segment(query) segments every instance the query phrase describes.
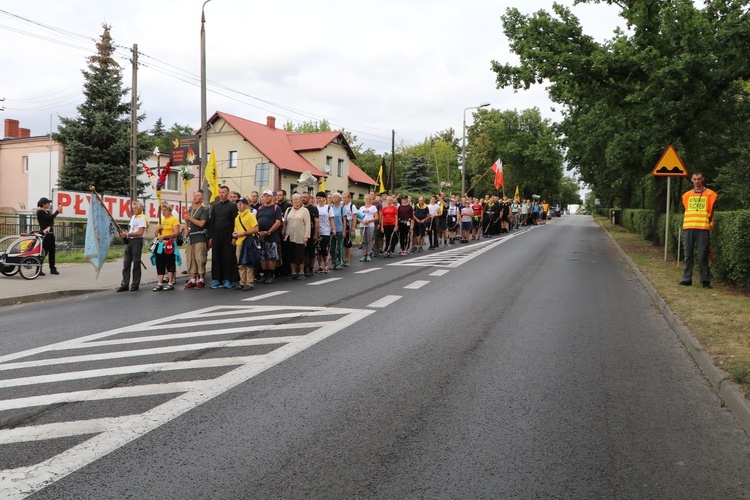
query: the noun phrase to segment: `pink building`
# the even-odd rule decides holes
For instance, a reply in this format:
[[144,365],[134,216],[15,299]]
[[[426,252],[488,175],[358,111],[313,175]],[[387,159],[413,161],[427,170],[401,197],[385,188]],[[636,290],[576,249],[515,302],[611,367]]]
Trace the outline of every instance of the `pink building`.
[[20,128],[18,120],[4,119],[4,135],[0,142],[0,212],[36,212],[36,206],[39,199],[44,196],[51,198],[52,191],[57,189],[59,169],[63,162],[63,147],[50,139],[49,135],[32,137],[30,129]]

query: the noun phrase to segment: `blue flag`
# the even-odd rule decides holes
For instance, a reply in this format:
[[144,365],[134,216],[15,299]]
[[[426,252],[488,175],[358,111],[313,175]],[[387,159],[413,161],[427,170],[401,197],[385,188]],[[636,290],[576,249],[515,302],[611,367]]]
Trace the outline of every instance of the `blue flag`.
[[88,215],[85,239],[84,257],[88,259],[93,264],[97,271],[97,279],[101,268],[107,256],[112,239],[117,234],[117,230],[110,218],[106,209],[97,196],[92,195]]

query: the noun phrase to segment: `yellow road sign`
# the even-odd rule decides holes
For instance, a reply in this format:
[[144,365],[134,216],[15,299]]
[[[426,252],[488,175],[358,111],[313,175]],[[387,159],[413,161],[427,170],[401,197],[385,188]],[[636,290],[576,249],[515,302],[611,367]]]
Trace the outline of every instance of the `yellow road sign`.
[[652,176],[681,177],[687,177],[688,173],[683,163],[679,157],[674,147],[670,145],[663,154],[657,164],[652,171]]

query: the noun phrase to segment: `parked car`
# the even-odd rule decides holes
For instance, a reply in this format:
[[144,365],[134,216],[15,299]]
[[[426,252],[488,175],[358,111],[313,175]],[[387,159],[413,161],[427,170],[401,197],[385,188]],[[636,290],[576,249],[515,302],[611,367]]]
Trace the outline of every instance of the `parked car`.
[[561,217],[562,213],[562,207],[561,209],[560,205],[555,205],[552,209],[552,216]]

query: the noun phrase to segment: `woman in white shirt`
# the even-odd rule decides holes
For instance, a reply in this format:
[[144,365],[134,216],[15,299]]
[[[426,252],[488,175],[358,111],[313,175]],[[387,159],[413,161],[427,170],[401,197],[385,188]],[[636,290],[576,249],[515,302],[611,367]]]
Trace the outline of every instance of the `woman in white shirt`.
[[362,229],[362,244],[363,256],[360,260],[360,262],[370,262],[372,259],[372,250],[373,236],[375,225],[379,220],[378,208],[371,204],[371,199],[370,195],[365,195],[364,200],[364,205],[360,210],[362,220],[360,226]]

